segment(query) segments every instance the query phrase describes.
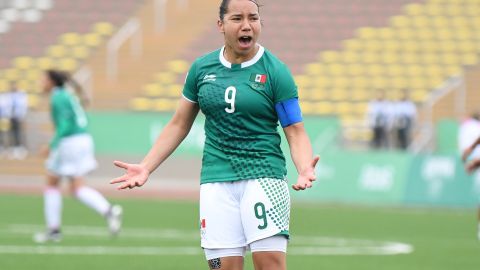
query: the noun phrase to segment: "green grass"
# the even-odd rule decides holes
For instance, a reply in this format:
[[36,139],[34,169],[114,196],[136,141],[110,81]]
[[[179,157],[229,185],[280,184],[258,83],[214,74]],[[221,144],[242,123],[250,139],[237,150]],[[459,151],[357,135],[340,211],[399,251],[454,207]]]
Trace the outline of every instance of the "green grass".
[[[143,249],[147,247],[154,248],[162,247],[169,252],[176,248],[190,247],[194,254],[163,255],[113,254],[108,255],[62,254],[5,254],[4,249],[11,250],[12,246],[20,246],[39,247],[31,241],[33,232],[43,224],[42,197],[2,195],[0,199],[0,269],[57,269],[62,270],[77,269],[100,270],[153,269],[208,269],[199,246],[198,219],[198,207],[196,203],[186,202],[142,200],[115,200],[124,207],[125,214],[124,225],[125,236],[114,239],[109,239],[104,220],[76,201],[70,198],[64,200],[63,222],[65,226],[63,241],[59,244],[43,245],[48,248],[61,247],[82,247],[82,253],[92,250],[96,247]],[[321,269],[350,270],[369,270],[373,269],[392,270],[420,269],[427,270],[478,269],[480,262],[480,244],[475,237],[476,223],[474,210],[458,210],[339,206],[335,205],[295,203],[292,210],[291,227],[292,240],[288,249],[294,253],[294,249],[305,245],[303,236],[340,238],[344,240],[361,239],[382,242],[389,241],[406,243],[412,245],[414,249],[413,253],[400,255],[288,255],[288,269],[293,270]],[[162,235],[166,230],[176,232],[177,236],[169,237]],[[81,233],[71,231],[79,226],[88,230]],[[253,269],[248,255],[245,269]]]

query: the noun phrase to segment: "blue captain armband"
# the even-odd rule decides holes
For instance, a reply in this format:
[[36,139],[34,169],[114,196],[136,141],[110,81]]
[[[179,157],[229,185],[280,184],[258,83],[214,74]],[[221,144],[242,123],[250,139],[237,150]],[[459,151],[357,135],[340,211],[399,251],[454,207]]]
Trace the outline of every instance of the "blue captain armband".
[[275,109],[277,113],[282,128],[284,128],[296,123],[301,122],[303,121],[301,110],[299,104],[298,98],[292,98],[275,104]]

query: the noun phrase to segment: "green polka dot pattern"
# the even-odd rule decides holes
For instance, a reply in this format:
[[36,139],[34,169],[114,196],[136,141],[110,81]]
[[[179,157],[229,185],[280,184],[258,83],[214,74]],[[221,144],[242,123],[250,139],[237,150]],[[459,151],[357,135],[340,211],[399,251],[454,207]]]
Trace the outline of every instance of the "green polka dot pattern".
[[290,198],[289,194],[287,181],[285,180],[267,178],[263,178],[257,180],[260,184],[262,188],[267,195],[273,207],[267,210],[266,212],[270,218],[278,228],[279,230],[284,231],[288,231],[289,227],[290,211]]

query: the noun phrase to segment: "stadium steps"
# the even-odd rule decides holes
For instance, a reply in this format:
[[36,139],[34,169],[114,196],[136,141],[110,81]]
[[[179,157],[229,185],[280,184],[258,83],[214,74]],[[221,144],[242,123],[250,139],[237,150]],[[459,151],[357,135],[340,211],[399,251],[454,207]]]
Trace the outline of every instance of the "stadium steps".
[[120,51],[118,57],[118,80],[108,80],[106,70],[106,48],[101,49],[87,63],[91,68],[95,77],[94,86],[94,100],[93,107],[102,110],[123,109],[127,108],[131,98],[140,94],[143,85],[151,79],[155,73],[162,69],[168,61],[173,60],[175,56],[181,53],[183,48],[198,36],[202,36],[205,29],[215,23],[218,1],[210,0],[206,1],[188,1],[189,5],[188,10],[177,6],[176,1],[167,1],[167,30],[161,33],[156,33],[154,25],[154,1],[147,1],[137,15],[142,24],[143,46],[143,54],[137,58],[131,56],[128,42]]
[[476,112],[480,112],[480,64],[466,70],[465,74],[467,94],[466,97],[466,113],[471,114],[469,113]]
[[36,154],[32,154],[32,155],[23,160],[19,160],[9,159],[3,154],[0,158],[0,176],[11,175],[41,175],[45,174],[44,163],[45,159],[34,155]]

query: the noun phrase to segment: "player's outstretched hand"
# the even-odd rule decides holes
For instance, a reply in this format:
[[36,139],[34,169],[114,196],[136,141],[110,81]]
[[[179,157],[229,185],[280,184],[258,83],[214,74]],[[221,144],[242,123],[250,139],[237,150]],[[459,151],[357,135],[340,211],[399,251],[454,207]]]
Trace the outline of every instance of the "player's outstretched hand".
[[128,188],[130,189],[143,186],[146,182],[148,180],[149,174],[148,170],[140,164],[132,164],[126,163],[119,161],[114,161],[114,165],[115,165],[126,170],[125,174],[121,176],[110,181],[110,185],[111,184],[123,183],[116,188],[119,190]]
[[315,171],[315,167],[320,158],[319,156],[315,156],[311,162],[309,167],[300,173],[298,177],[297,182],[296,184],[292,185],[292,188],[297,191],[301,190],[305,190],[307,188],[311,188],[313,184],[314,183],[312,182],[316,180]]
[[465,149],[462,154],[462,161],[465,162],[466,162],[471,153],[472,153],[473,149],[472,147],[469,147]]
[[465,171],[466,169],[467,173],[471,174],[477,169],[480,167],[480,159],[474,159],[470,161],[465,165]]

